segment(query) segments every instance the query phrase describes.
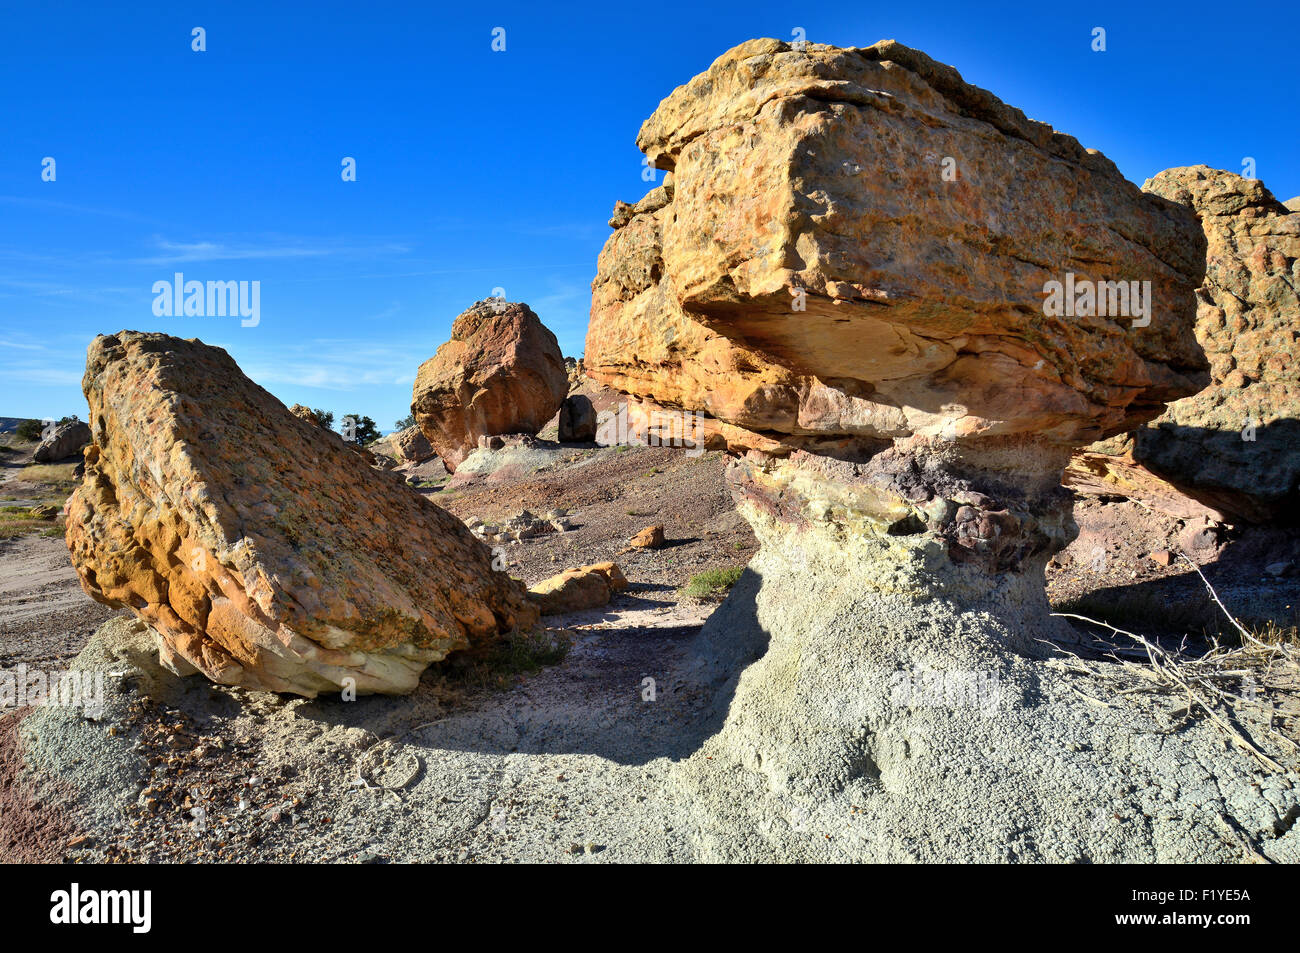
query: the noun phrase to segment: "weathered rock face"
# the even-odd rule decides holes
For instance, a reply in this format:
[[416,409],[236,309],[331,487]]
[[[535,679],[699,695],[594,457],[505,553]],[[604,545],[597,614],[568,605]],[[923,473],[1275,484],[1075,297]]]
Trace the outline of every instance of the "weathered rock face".
[[1109,470],[1121,470],[1126,456],[1179,487],[1200,502],[1233,518],[1251,521],[1295,520],[1300,517],[1300,289],[1300,218],[1278,203],[1261,182],[1203,166],[1169,169],[1145,183],[1144,189],[1191,208],[1199,218],[1208,243],[1204,284],[1199,288],[1196,335],[1210,360],[1211,387],[1171,404],[1166,412],[1127,436],[1092,449],[1120,457]]
[[[727,473],[733,496],[761,542],[754,562],[701,634],[701,666],[751,652],[739,682],[721,682],[716,763],[735,759],[781,794],[882,783],[880,744],[900,744],[920,757],[935,725],[918,728],[875,687],[916,664],[1017,670],[1071,630],[1050,616],[1044,589],[1044,565],[1076,532],[1061,476],[1073,448],[1143,423],[1208,380],[1193,327],[1205,242],[1189,210],[1128,183],[1107,159],[964,82],[954,70],[891,41],[855,50],[761,40],[742,44],[664,100],[641,130],[637,145],[671,178],[635,206],[617,206],[595,280],[585,359],[586,376],[630,395],[647,430],[673,428],[740,454]],[[1052,282],[1096,292],[1102,282],[1138,282],[1143,308],[1097,309],[1082,294],[1058,312]],[[653,423],[659,409],[687,420]]]
[[[585,359],[587,376],[638,398],[701,412],[797,447],[824,435],[867,437],[1036,434],[1055,442],[1081,442],[1128,429],[1204,383],[1204,363],[1189,325],[1203,248],[1194,220],[1174,204],[1140,193],[1107,159],[962,82],[956,72],[894,42],[854,51],[814,45],[800,53],[777,41],[759,39],[720,56],[707,73],[671,94],[642,128],[637,144],[673,178],[620,217],[599,261]],[[1045,284],[1074,281],[1151,281],[1151,324],[1137,329],[1129,318],[1044,315]]]
[[412,409],[417,423],[450,472],[477,446],[478,437],[514,433],[535,434],[555,415],[568,391],[568,375],[556,338],[525,304],[491,300],[477,303],[454,320],[450,340],[419,368],[414,387]]
[[339,437],[298,418],[244,375],[225,352],[195,340],[126,331],[92,342],[83,383],[93,431],[84,480],[69,502],[66,536],[72,560],[89,595],[110,605],[127,606],[160,634],[162,661],[181,675],[197,669],[219,683],[306,695],[353,686],[359,692],[411,692],[427,664],[534,624],[538,616],[520,584],[492,569],[490,552],[456,519],[386,474],[372,469]]
[[36,448],[33,455],[36,462],[50,462],[64,459],[79,453],[91,440],[91,431],[87,424],[79,420],[73,420],[57,425],[49,437],[44,439]]

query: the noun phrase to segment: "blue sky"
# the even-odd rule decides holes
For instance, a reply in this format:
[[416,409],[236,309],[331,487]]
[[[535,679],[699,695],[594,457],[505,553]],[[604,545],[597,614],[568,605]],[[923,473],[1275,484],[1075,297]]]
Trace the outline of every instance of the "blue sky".
[[[285,401],[373,416],[385,430],[407,412],[415,369],[447,338],[453,317],[497,288],[531,305],[571,355],[581,353],[595,263],[615,199],[634,201],[646,190],[634,135],[660,99],[738,42],[761,35],[858,46],[893,37],[959,69],[965,78],[1107,155],[1137,184],[1166,167],[1199,163],[1240,172],[1245,156],[1280,200],[1299,194],[1297,3],[1253,3],[1225,12],[1217,3],[1044,5],[840,3],[625,4],[227,3],[5,3],[0,38],[0,416],[86,416],[79,387],[86,345],[95,334],[129,328],[193,336],[226,348],[249,375]],[[155,317],[152,286],[179,271],[189,280],[261,281],[260,324],[245,329],[235,317]],[[341,181],[344,156],[357,159],[357,180]],[[206,52],[191,51],[193,27],[206,30]],[[1106,52],[1090,50],[1096,26],[1106,28]],[[55,158],[56,181],[41,181],[42,159]],[[493,28],[505,28],[506,51],[491,50]]]

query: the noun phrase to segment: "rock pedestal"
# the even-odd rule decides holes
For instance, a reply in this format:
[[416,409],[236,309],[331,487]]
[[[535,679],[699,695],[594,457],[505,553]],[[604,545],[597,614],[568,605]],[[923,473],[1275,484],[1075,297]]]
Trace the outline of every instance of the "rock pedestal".
[[[736,455],[727,480],[761,547],[695,646],[699,676],[715,685],[720,731],[681,770],[705,801],[736,803],[735,830],[747,810],[766,819],[749,836],[714,845],[720,859],[759,856],[777,840],[811,857],[923,857],[924,848],[838,840],[854,811],[871,816],[880,837],[925,839],[935,812],[953,811],[943,830],[966,829],[981,850],[1009,839],[1018,825],[1061,827],[1053,847],[1064,860],[1092,856],[1088,833],[1071,815],[1106,800],[1107,769],[1086,753],[1064,768],[1054,762],[1059,747],[1117,743],[1115,733],[1080,714],[1077,692],[1044,662],[1074,631],[1049,614],[1044,565],[1076,532],[1061,475],[1074,448],[1136,427],[1206,384],[1206,362],[1193,331],[1205,244],[1187,207],[1136,188],[1106,158],[963,82],[957,72],[895,42],[854,50],[760,40],[740,45],[665,99],[641,130],[637,144],[670,178],[635,205],[617,205],[595,279],[585,362],[587,377],[626,393],[651,430],[679,429]],[[1145,747],[1134,770],[1148,780],[1167,771]],[[1195,855],[1185,830],[1165,841]],[[1029,801],[1047,805],[1033,821],[1019,815]],[[790,824],[769,820],[789,809]]]

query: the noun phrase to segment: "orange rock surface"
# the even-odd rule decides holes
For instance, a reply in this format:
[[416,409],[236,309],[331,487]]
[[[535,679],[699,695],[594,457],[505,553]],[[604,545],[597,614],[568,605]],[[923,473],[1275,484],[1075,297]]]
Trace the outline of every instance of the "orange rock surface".
[[534,624],[538,616],[520,584],[492,568],[490,552],[457,520],[392,477],[369,467],[340,437],[298,417],[246,377],[222,349],[164,335],[126,331],[96,338],[89,348],[84,384],[94,441],[87,449],[85,478],[69,502],[66,535],[71,558],[86,591],[102,603],[128,607],[161,635],[161,660],[180,674],[198,670],[218,683],[307,695],[353,688],[359,693],[411,692],[427,664]]

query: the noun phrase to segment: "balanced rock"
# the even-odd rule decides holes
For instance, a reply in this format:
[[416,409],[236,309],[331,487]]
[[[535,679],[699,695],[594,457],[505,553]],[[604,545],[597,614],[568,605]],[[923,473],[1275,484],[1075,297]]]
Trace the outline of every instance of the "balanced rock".
[[454,652],[484,644],[534,624],[538,615],[520,584],[492,568],[492,555],[458,520],[382,471],[373,470],[338,435],[306,422],[243,375],[226,352],[198,341],[126,331],[93,340],[83,384],[94,429],[83,482],[68,502],[67,539],[72,561],[88,594],[107,605],[128,607],[158,632],[163,663],[182,675],[196,669],[218,683],[311,696],[340,689],[395,694],[413,691],[425,666]]
[[72,419],[55,427],[52,433],[41,441],[34,451],[33,459],[37,462],[45,463],[66,459],[79,453],[91,441],[91,430],[87,424],[77,419]]
[[[1214,785],[1204,759],[1223,748],[1211,725],[1152,745],[1133,741],[1135,724],[1154,724],[1135,699],[1089,708],[1064,672],[1043,660],[1078,635],[1050,612],[1044,587],[1045,564],[1078,534],[1061,476],[1074,448],[1143,424],[1209,381],[1194,327],[1206,242],[1190,209],[1130,184],[1105,157],[964,82],[954,69],[889,40],[863,50],[756,40],[736,47],[668,96],[641,129],[637,144],[673,181],[646,203],[619,208],[597,267],[584,365],[589,379],[696,419],[695,434],[727,441],[729,488],[761,544],[753,560],[692,646],[701,678],[713,684],[718,732],[680,768],[679,780],[712,804],[736,804],[735,812],[698,834],[719,861],[763,857],[777,845],[807,858],[921,859],[931,843],[961,842],[986,859],[1203,856],[1206,829],[1158,808],[1160,794],[1139,794],[1130,808],[1145,833],[1123,840],[1088,826],[1098,804],[1111,804],[1118,770],[1140,791],[1161,792],[1185,776]],[[1232,796],[1250,800],[1250,763],[1232,772]],[[1261,805],[1246,826],[1264,831],[1270,811]]]
[[1147,182],[1144,189],[1189,207],[1198,217],[1207,241],[1205,280],[1198,292],[1196,334],[1210,361],[1211,387],[1169,405],[1167,411],[1132,433],[1089,449],[1107,455],[1090,463],[1115,461],[1106,471],[1121,471],[1130,460],[1175,485],[1199,502],[1234,519],[1258,522],[1295,521],[1300,510],[1300,358],[1300,218],[1278,203],[1260,181],[1203,166],[1168,169]]
[[453,321],[450,341],[439,347],[435,355],[420,366],[414,386],[412,409],[419,426],[450,473],[466,458],[483,436],[522,433],[535,435],[555,415],[568,391],[568,374],[556,339],[526,304],[490,299],[475,304]]
[[558,427],[558,439],[562,442],[590,442],[596,440],[597,428],[597,414],[590,398],[582,394],[573,394],[565,398],[561,406]]

